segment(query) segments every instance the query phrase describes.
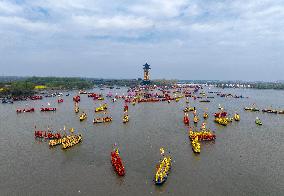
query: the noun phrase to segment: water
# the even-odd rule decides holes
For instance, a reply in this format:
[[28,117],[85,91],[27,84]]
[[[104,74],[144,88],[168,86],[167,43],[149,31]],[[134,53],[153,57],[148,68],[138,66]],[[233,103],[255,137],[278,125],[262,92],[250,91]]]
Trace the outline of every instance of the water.
[[[192,151],[188,136],[187,129],[182,122],[183,114],[182,110],[185,106],[185,101],[176,102],[144,103],[129,106],[130,121],[126,124],[122,124],[123,100],[111,104],[111,99],[106,99],[113,122],[108,124],[93,124],[94,112],[94,108],[104,102],[92,100],[85,95],[81,95],[80,109],[88,113],[87,121],[79,122],[79,116],[74,113],[72,97],[75,92],[71,93],[70,97],[64,97],[64,103],[56,104],[56,98],[45,98],[40,101],[34,101],[16,102],[12,105],[0,104],[0,117],[1,121],[0,132],[0,185],[1,195],[130,195],[237,195],[284,195],[284,167],[284,115],[247,112],[243,111],[243,107],[256,103],[259,108],[272,106],[277,109],[284,108],[284,91],[263,90],[226,89],[221,91],[251,97],[246,99],[223,98],[217,97],[209,103],[201,103],[197,101],[190,100],[192,106],[196,106],[201,117],[206,107],[210,115],[207,121],[208,126],[216,132],[217,138],[215,142],[201,143],[201,154],[195,155]],[[65,124],[68,128],[73,127],[83,134],[83,142],[67,150],[63,150],[59,147],[49,148],[47,142],[33,139],[35,124],[40,129],[45,129],[48,125],[54,129],[61,129]],[[173,166],[167,182],[162,186],[155,186],[153,180],[156,166],[160,157],[159,147],[164,147],[173,156]],[[219,102],[230,113],[239,112],[241,116],[241,122],[234,122],[226,127],[216,125],[213,121],[213,114],[217,109]],[[114,143],[118,144],[126,170],[126,177],[118,177],[111,166],[110,159],[110,152]],[[38,108],[48,102],[57,107],[59,111],[46,113],[37,111],[33,113],[16,114],[16,108],[23,108],[26,104]],[[264,122],[264,126],[256,126],[254,122],[257,115]],[[125,91],[125,89],[115,90],[112,91]],[[191,122],[194,117],[190,114]],[[94,92],[101,92],[98,88]],[[221,89],[210,89],[214,91]]]

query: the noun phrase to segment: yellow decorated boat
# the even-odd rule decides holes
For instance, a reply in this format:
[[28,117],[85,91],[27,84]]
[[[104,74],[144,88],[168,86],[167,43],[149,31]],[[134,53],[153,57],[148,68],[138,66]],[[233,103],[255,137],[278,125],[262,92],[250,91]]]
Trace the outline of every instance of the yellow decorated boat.
[[207,119],[209,115],[207,115],[209,114],[205,112],[203,115],[203,118],[206,119]]
[[202,152],[201,151],[201,149],[198,137],[195,137],[191,142],[193,152],[198,153]]
[[87,117],[87,114],[83,112],[80,116],[80,118],[79,116],[80,121],[84,121]]
[[62,149],[66,149],[71,147],[81,142],[82,140],[82,135],[78,134],[80,135],[70,135],[62,139]]
[[167,179],[169,172],[171,168],[171,157],[169,156],[165,156],[160,162],[157,168],[157,170],[155,176],[155,184],[160,185],[164,183]]
[[224,126],[227,126],[229,122],[228,122],[227,118],[220,117],[222,118],[216,117],[215,120],[215,122]]
[[199,120],[198,116],[195,115],[193,119],[194,123],[198,123],[199,121]]
[[240,115],[236,113],[234,116],[234,120],[236,121],[240,121]]
[[96,108],[95,111],[95,112],[99,112],[107,110],[107,104],[103,104],[102,106]]
[[124,115],[123,119],[123,123],[125,123],[129,122],[129,116],[128,115]]

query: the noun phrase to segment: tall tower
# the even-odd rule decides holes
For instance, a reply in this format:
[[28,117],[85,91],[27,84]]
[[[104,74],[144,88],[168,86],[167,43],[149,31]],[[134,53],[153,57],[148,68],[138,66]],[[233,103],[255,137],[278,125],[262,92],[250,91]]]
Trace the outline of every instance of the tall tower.
[[144,76],[144,78],[142,82],[143,85],[147,85],[150,84],[150,75],[149,70],[151,69],[149,64],[147,62],[144,66],[143,64]]

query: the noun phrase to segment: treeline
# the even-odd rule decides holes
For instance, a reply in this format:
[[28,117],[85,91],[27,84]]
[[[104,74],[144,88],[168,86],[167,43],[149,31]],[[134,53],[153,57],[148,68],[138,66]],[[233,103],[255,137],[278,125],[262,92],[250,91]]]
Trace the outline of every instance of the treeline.
[[35,93],[40,89],[36,89],[36,86],[41,86],[45,87],[41,89],[51,90],[62,90],[83,89],[88,89],[93,87],[93,83],[90,81],[85,79],[79,78],[71,78],[49,77],[31,77],[29,78],[25,78],[21,80],[12,81],[8,82],[1,82],[0,85],[0,94],[5,96],[9,95],[14,96],[27,96],[31,95]]
[[268,83],[258,83],[250,85],[253,87],[251,88],[260,89],[275,89],[284,90],[284,83],[270,83],[266,82]]
[[36,85],[41,85],[45,86],[49,89],[62,90],[81,89],[85,89],[92,88],[93,86],[92,82],[86,79],[81,78],[65,77],[32,77],[25,80],[28,82],[30,82]]

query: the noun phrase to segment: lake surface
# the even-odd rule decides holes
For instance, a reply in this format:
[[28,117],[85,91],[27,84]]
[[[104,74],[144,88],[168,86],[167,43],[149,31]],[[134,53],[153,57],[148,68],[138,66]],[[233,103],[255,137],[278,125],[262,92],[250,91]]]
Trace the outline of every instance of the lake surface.
[[[64,97],[64,103],[57,104],[57,98],[45,98],[39,101],[14,102],[14,104],[0,104],[0,175],[0,195],[121,195],[125,196],[142,195],[232,195],[236,196],[245,195],[284,195],[284,115],[263,113],[245,112],[243,107],[256,103],[259,108],[266,108],[272,105],[276,109],[284,109],[284,91],[240,89],[205,89],[205,91],[220,91],[249,97],[248,99],[222,98],[216,96],[210,103],[201,103],[197,100],[190,99],[191,106],[196,106],[200,118],[207,107],[210,118],[206,121],[209,128],[215,131],[217,138],[215,142],[201,142],[201,153],[197,155],[193,153],[188,136],[188,128],[183,123],[183,109],[185,105],[184,98],[178,102],[142,103],[129,106],[130,121],[126,124],[122,123],[124,100],[119,100],[113,104],[109,98],[104,101],[94,101],[86,95],[81,95],[80,111],[85,111],[88,115],[88,120],[79,123],[79,114],[74,114],[74,105],[72,98],[75,92],[71,92],[70,97]],[[63,129],[64,124],[68,128],[73,127],[83,135],[83,142],[67,150],[62,150],[60,146],[49,148],[47,141],[34,140],[34,130],[35,124],[40,129],[44,129],[48,126],[55,130]],[[172,169],[167,181],[161,186],[156,186],[153,182],[156,165],[161,157],[159,147],[164,148],[173,158]],[[232,115],[236,110],[241,116],[241,122],[234,122],[226,127],[220,126],[214,123],[213,113],[217,111],[219,102]],[[114,143],[118,144],[127,174],[123,177],[118,177],[112,167],[110,160],[110,153]],[[109,108],[109,113],[113,118],[113,122],[108,124],[92,124],[92,118],[101,116],[94,113],[94,108],[107,101]],[[16,114],[16,108],[24,108],[26,104],[36,108],[36,112],[30,113]],[[57,112],[39,112],[38,108],[48,103],[57,108]],[[256,126],[254,121],[257,116],[262,120],[264,126]],[[127,89],[113,89],[112,92],[121,94]],[[94,92],[109,93],[108,89],[104,90],[94,89]],[[193,117],[190,112],[191,124]]]

